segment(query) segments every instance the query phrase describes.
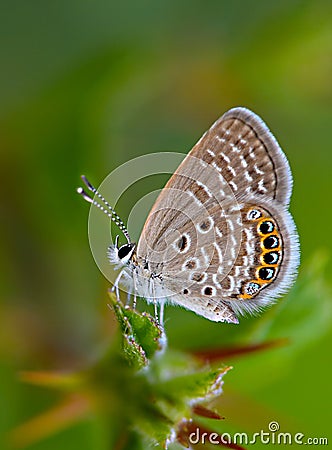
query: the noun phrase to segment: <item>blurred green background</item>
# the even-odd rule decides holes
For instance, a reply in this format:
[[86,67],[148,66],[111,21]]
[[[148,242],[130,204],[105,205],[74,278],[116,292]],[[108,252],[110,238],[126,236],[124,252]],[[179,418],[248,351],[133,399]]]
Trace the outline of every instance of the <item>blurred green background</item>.
[[[331,304],[330,279],[332,164],[331,139],[332,105],[332,5],[330,1],[195,1],[62,1],[1,1],[0,31],[1,215],[1,290],[0,355],[1,425],[3,433],[51,407],[57,398],[56,393],[19,383],[16,373],[21,370],[68,370],[83,367],[107,344],[115,330],[115,320],[106,305],[108,284],[94,263],[87,241],[87,207],[75,193],[81,173],[85,173],[97,184],[118,165],[134,157],[148,153],[170,151],[187,152],[214,120],[232,106],[246,106],[261,116],[273,131],[288,156],[294,176],[294,190],[291,207],[300,235],[302,254],[300,277],[310,277],[312,296],[303,300],[292,294],[284,305],[277,335],[290,339],[289,346],[230,360],[235,369],[225,377],[225,396],[219,408],[227,420],[222,429],[256,432],[273,420],[279,421],[282,431],[293,430],[312,436],[328,436],[331,420]],[[247,326],[252,330],[257,319],[243,319],[238,328],[213,324],[190,313],[170,307],[166,308],[168,341],[173,348],[188,349],[253,343],[258,335],[243,333]],[[83,450],[108,448],[100,435],[98,421],[92,418],[28,447],[35,450],[66,448]],[[125,218],[130,211],[130,202],[123,201],[118,212]],[[164,181],[153,181],[154,189],[162,187]],[[295,319],[287,321],[289,307]],[[143,183],[137,192],[145,192]]]

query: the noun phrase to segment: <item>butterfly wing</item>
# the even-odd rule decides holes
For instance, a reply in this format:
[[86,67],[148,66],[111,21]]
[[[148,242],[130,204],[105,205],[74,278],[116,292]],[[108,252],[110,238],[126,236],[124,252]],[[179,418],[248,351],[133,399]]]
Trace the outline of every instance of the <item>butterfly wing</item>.
[[277,201],[288,207],[292,191],[292,176],[288,161],[275,138],[265,124],[257,115],[245,108],[233,108],[225,113],[222,117],[217,120],[194,147],[190,153],[193,157],[198,155],[221,171],[226,180],[234,190],[234,194],[238,197],[242,194],[257,194]]
[[[292,179],[288,161],[271,133],[258,116],[245,108],[236,108],[227,112],[213,124],[193,148],[167,183],[150,212],[138,244],[137,253],[139,260],[149,263],[149,270],[156,275],[160,275],[170,300],[212,320],[236,321],[234,313],[253,312],[272,302],[272,298],[284,291],[294,277],[298,263],[298,240],[293,221],[287,209],[292,189]],[[278,247],[264,248],[264,239],[275,237]],[[273,227],[271,233],[261,234],[260,227],[264,230],[269,224]]]

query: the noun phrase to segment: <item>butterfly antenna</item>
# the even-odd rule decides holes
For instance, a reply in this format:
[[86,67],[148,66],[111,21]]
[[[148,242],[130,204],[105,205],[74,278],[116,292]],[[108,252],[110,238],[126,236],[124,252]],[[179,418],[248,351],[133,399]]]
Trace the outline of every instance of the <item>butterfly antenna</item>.
[[81,177],[84,183],[91,192],[95,195],[105,204],[107,208],[102,205],[96,201],[81,187],[77,188],[77,192],[88,202],[99,208],[103,212],[117,225],[122,232],[126,238],[128,243],[132,243],[127,229],[125,225],[114,209],[112,207],[107,201],[99,192],[88,180],[83,174]]

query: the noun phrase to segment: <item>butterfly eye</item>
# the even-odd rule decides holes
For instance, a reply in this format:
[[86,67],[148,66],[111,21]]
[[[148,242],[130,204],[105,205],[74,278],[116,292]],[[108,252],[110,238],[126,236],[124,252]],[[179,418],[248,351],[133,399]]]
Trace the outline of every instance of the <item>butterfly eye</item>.
[[120,247],[118,251],[118,255],[119,259],[123,260],[127,258],[129,256],[131,256],[131,252],[132,253],[135,246],[136,245],[132,243],[130,244],[126,244]]

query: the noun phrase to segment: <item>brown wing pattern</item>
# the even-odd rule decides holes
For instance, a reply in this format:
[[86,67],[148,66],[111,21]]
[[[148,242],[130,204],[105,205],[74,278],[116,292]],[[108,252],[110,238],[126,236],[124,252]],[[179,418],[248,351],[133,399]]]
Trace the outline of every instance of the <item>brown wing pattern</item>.
[[271,133],[258,116],[243,108],[236,108],[229,111],[216,121],[193,148],[170,179],[151,210],[139,241],[137,251],[138,259],[143,265],[148,261],[151,273],[161,277],[167,291],[172,293],[170,300],[212,320],[236,322],[235,313],[253,312],[272,302],[272,298],[285,291],[294,278],[298,262],[298,239],[293,221],[287,209],[292,191],[292,179],[288,161]]
[[242,194],[257,194],[278,201],[285,206],[289,204],[292,188],[292,177],[287,159],[273,135],[261,119],[250,111],[244,108],[234,108],[225,113],[221,118],[217,120],[190,152],[191,155],[200,157],[217,168],[232,188],[236,197],[240,198]]

